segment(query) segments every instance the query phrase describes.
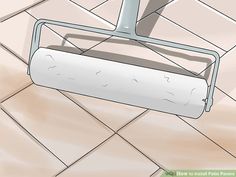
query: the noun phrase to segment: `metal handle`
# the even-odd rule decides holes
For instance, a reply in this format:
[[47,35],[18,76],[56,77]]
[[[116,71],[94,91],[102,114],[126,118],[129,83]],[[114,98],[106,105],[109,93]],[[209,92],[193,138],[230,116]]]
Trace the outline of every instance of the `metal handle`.
[[131,35],[135,35],[136,24],[137,20],[138,12],[139,8],[140,0],[123,0],[123,1],[119,17],[116,29],[117,32],[126,33],[130,34]]

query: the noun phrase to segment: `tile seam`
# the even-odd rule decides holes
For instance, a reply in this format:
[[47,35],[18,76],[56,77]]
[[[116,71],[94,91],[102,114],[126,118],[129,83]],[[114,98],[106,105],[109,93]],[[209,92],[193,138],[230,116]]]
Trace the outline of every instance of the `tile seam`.
[[47,0],[43,0],[37,3],[32,5],[25,8],[24,8],[17,13],[12,13],[14,14],[5,19],[1,21],[0,22],[1,23],[2,23],[20,14],[27,10],[28,10],[36,6],[41,5],[39,4],[46,2],[44,1],[49,1]]
[[5,97],[0,100],[0,103],[4,103],[6,101],[10,99],[19,93],[23,91],[32,85],[34,84],[31,82],[30,82],[26,84],[20,88],[9,94]]
[[[226,55],[229,53],[230,53],[230,51],[234,49],[235,47],[236,49],[236,45],[234,46],[227,51],[221,56],[220,55],[220,60]],[[210,67],[212,67],[210,66],[216,62],[214,62],[212,63],[203,70],[197,75],[199,75],[203,73],[205,71]],[[221,65],[220,64],[220,66],[221,66]],[[220,71],[220,68],[219,69]]]
[[69,0],[70,2],[78,6],[84,10],[85,12],[86,10],[88,14],[89,13],[95,16],[100,19],[100,20],[105,22],[113,26],[114,28],[115,26],[115,25],[107,20],[103,18],[100,16],[99,16],[93,12],[88,10],[82,6],[72,0]]
[[71,96],[69,94],[65,93],[61,92],[63,91],[58,90],[59,93],[66,98],[71,102],[79,107],[84,111],[90,115],[91,117],[95,118],[95,120],[99,122],[99,124],[103,125],[104,126],[108,129],[113,132],[115,132],[115,130],[114,130],[109,126],[107,125],[102,121],[94,115],[88,110],[87,109],[87,108],[80,104],[82,103],[79,102]]
[[[60,34],[47,25],[43,25],[47,28],[53,33],[57,35],[64,40],[73,46],[77,49],[81,51],[82,52],[84,51],[76,45],[66,39]],[[27,11],[25,11],[26,13],[36,20],[38,20],[38,18],[37,18],[29,12]]]
[[170,1],[166,4],[160,7],[155,10],[154,10],[148,14],[143,17],[142,17],[138,20],[136,21],[139,22],[144,19],[146,18],[157,11],[172,3],[177,0],[172,0]]
[[58,176],[69,169],[74,165],[80,161],[81,160],[85,158],[89,155],[90,155],[95,152],[98,148],[104,144],[109,140],[116,134],[114,133],[100,143],[93,148],[89,151],[86,153],[81,157],[75,161],[73,162],[65,168],[58,172],[55,176],[56,177]]
[[176,22],[175,22],[167,17],[158,13],[159,12],[154,12],[158,15],[159,15],[164,18],[168,21],[174,24],[184,30],[203,40],[208,43],[225,52],[226,52],[228,51],[220,47],[208,40],[203,37],[202,37],[199,35],[188,29],[181,25]]
[[231,96],[222,89],[216,86],[216,88],[226,96],[230,98],[231,99],[236,102],[236,99]]
[[156,51],[150,47],[148,46],[146,45],[148,44],[143,43],[138,41],[138,43],[139,43],[147,48],[158,55],[169,61],[174,64],[178,66],[182,69],[196,76],[197,76],[195,73],[189,70],[177,63],[167,57],[160,53],[161,52]]
[[21,57],[10,48],[4,44],[1,44],[1,47],[7,52],[15,57],[21,62],[25,64],[27,67],[28,65],[29,64],[25,61],[23,61],[25,60]]
[[106,38],[98,43],[94,45],[88,49],[84,50],[80,55],[82,55],[94,48],[98,46],[104,42],[108,40],[114,36],[110,36]]
[[88,10],[91,11],[92,11],[104,4],[110,0],[106,0],[101,3],[90,9]]
[[190,123],[189,123],[181,117],[176,115],[176,116],[186,124],[188,125],[202,136],[206,138],[208,140],[214,144],[219,148],[221,149],[229,155],[235,159],[236,159],[236,156],[233,154],[228,150],[222,146],[212,139],[205,134],[201,131],[199,130],[194,126]]
[[[161,170],[163,170],[162,168],[157,169],[156,171],[153,172],[149,177],[154,177],[154,175],[156,175],[159,174],[161,172]],[[164,170],[164,171],[166,171]]]
[[228,15],[227,15],[219,10],[204,2],[200,0],[197,1],[199,2],[205,6],[207,6],[207,7],[212,9],[212,11],[216,11],[214,12],[218,13],[226,18],[228,18],[228,19],[233,21],[235,24],[236,20],[232,17],[231,17]]
[[[75,99],[66,94],[65,94],[58,90],[60,93],[66,97],[75,104],[88,113],[94,118],[95,118],[95,120],[102,124],[113,132],[113,136],[116,135],[117,135],[123,139],[124,141],[124,138],[117,132],[120,131],[122,129],[123,129],[129,125],[130,123],[143,116],[143,114],[145,114],[148,110],[143,111],[142,113],[136,116],[131,120],[133,121],[130,121],[124,125],[117,131],[113,130],[113,129],[98,118],[85,108]],[[142,152],[141,154],[143,155],[156,165],[160,168],[160,167],[154,160],[150,160],[152,158],[150,158],[146,155]],[[66,168],[64,171],[70,168],[70,166],[72,166],[80,160],[81,159],[77,159],[76,161],[71,164],[73,165],[69,165],[69,168]],[[128,144],[132,144],[131,143],[126,140],[125,140]],[[132,145],[132,147],[137,150],[137,148],[134,148],[136,146]],[[63,172],[58,172],[60,173],[55,176],[57,176]],[[140,150],[137,151],[141,152]],[[86,154],[88,155],[91,153]]]
[[45,145],[28,130],[22,125],[21,125],[13,115],[1,104],[1,108],[3,112],[7,115],[27,136],[37,144],[47,152],[49,153],[62,163],[66,168],[68,165],[54,153]]
[[129,141],[123,137],[123,136],[118,133],[115,133],[121,138],[132,147],[135,149],[141,154],[148,159],[158,167],[166,171],[167,171],[167,168],[160,164],[161,163],[155,162],[157,161],[153,159],[147,155],[134,145]]

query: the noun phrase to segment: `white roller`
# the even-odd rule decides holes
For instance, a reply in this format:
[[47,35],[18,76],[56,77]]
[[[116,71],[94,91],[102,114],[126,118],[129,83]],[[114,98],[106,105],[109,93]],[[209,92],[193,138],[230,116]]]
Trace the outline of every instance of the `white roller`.
[[198,118],[203,113],[205,105],[204,99],[206,99],[208,86],[205,80],[188,76],[152,69],[101,59],[73,54],[44,48],[39,48],[32,58],[30,65],[30,74],[32,79],[35,84],[82,94],[95,97],[127,104],[151,109],[184,116],[189,117]]

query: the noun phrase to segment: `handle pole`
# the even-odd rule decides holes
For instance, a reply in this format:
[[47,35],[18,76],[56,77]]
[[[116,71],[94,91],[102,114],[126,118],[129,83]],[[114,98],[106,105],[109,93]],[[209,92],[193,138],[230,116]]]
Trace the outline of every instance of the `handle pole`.
[[123,1],[119,17],[116,29],[116,32],[124,33],[128,34],[135,35],[136,25],[139,8],[140,0],[123,0]]

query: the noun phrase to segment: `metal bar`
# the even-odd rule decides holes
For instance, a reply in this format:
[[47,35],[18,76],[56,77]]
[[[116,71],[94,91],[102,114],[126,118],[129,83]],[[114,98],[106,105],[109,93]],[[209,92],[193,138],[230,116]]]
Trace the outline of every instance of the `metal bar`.
[[119,17],[116,29],[117,32],[126,33],[131,34],[129,35],[134,35],[135,33],[137,19],[138,13],[139,8],[140,0],[123,0],[123,1]]

